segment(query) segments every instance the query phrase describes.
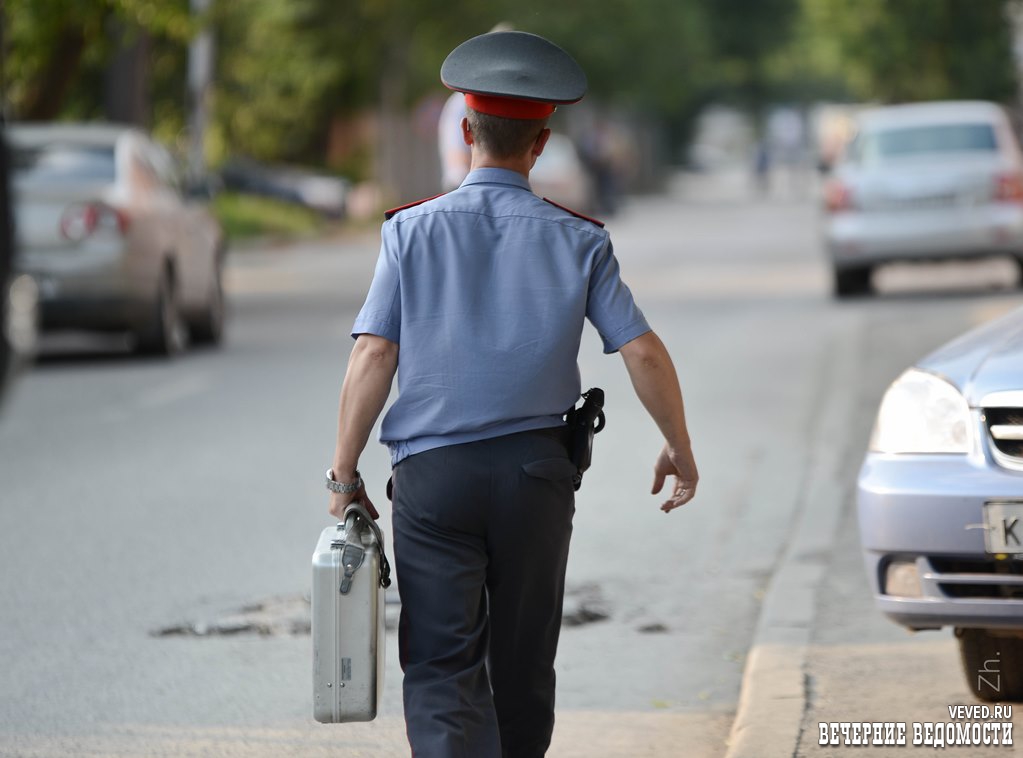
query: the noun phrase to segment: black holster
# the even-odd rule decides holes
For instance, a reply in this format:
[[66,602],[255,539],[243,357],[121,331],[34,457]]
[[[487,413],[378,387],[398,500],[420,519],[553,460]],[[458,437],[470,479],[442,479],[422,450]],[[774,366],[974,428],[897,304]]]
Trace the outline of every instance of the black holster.
[[570,452],[572,462],[577,466],[577,472],[573,477],[574,490],[579,490],[584,472],[591,466],[593,436],[605,427],[605,416],[603,411],[604,393],[601,388],[592,388],[582,395],[584,402],[580,408],[572,407],[564,414],[571,433]]

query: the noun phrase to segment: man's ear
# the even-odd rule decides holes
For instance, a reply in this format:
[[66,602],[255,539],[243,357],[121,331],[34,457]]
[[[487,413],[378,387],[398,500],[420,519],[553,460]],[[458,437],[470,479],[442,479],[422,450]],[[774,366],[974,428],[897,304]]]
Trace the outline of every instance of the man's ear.
[[533,156],[538,158],[542,153],[551,134],[551,128],[544,128],[538,136],[533,145],[532,154]]
[[463,140],[466,145],[470,145],[474,144],[474,140],[467,117],[463,117],[460,123]]

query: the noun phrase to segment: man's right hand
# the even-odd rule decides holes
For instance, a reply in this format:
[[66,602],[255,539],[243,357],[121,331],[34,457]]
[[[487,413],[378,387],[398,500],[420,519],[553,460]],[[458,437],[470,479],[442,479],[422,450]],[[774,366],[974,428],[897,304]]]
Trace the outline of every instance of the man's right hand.
[[344,511],[351,502],[360,502],[374,520],[379,519],[379,514],[366,491],[364,482],[356,492],[346,494],[333,492],[329,493],[329,499],[328,510],[331,515],[340,520],[344,518]]
[[699,478],[689,440],[681,391],[673,363],[664,345],[654,332],[649,331],[623,345],[620,350],[637,395],[659,428],[666,442],[655,464],[652,494],[661,492],[666,476],[675,476],[675,482],[671,497],[661,505],[661,510],[668,512],[691,501]]
[[667,476],[675,476],[675,481],[671,497],[662,503],[661,510],[666,513],[689,502],[694,497],[699,477],[691,448],[687,446],[684,450],[675,450],[666,445],[662,449],[655,464],[652,494],[658,494],[662,490]]

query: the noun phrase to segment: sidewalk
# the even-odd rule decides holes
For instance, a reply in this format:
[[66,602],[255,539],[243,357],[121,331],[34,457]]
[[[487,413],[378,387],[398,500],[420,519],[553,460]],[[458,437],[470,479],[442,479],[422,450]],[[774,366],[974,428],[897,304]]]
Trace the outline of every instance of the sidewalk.
[[851,496],[851,481],[856,473],[852,463],[858,459],[856,430],[849,428],[848,420],[855,417],[856,394],[831,393],[831,387],[858,387],[857,362],[863,352],[858,326],[851,324],[833,338],[845,349],[833,349],[826,376],[820,381],[816,418],[803,471],[804,478],[798,493],[797,515],[792,524],[792,535],[770,579],[745,669],[739,706],[729,740],[728,758],[791,758],[798,741],[806,707],[805,669],[809,645],[814,631],[818,595],[835,544],[836,530],[844,507]]

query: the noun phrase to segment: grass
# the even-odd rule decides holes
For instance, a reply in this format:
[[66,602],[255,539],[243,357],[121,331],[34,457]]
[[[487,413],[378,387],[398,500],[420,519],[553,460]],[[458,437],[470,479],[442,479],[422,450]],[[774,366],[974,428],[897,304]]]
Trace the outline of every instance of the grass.
[[216,195],[211,208],[220,221],[228,237],[234,240],[262,236],[306,236],[322,230],[326,224],[319,214],[306,208],[273,199],[227,192]]

